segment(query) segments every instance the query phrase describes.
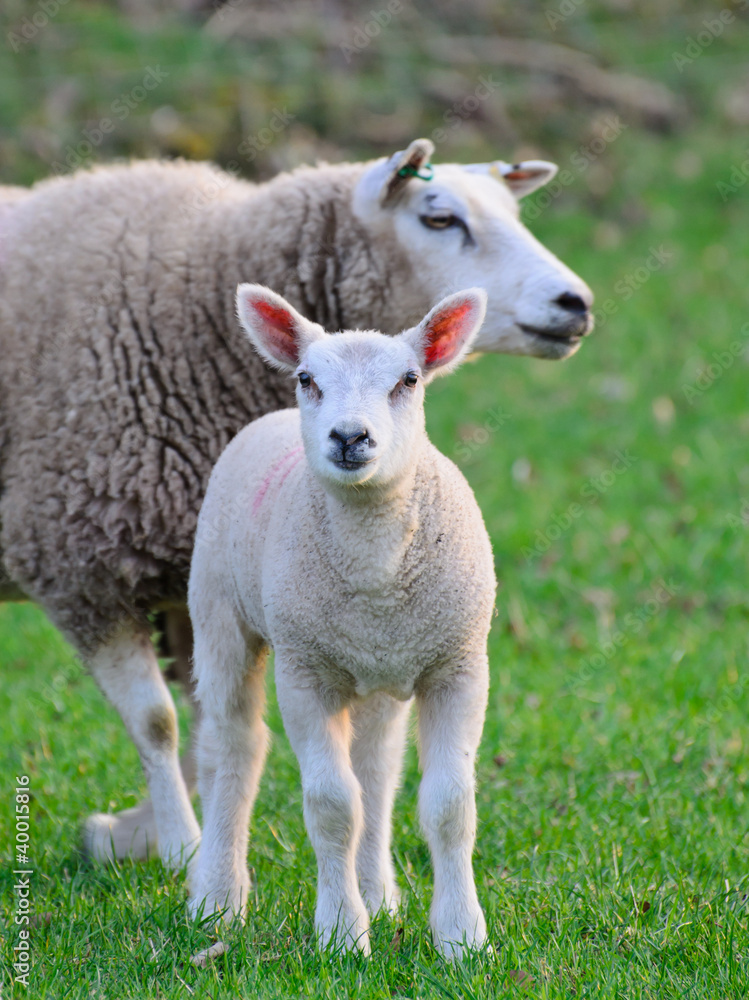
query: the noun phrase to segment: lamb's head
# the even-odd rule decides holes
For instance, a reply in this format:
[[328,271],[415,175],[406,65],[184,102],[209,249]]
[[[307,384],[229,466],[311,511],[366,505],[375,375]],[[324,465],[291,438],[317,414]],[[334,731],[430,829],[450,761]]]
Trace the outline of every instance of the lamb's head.
[[469,351],[483,320],[486,308],[486,292],[476,288],[451,295],[435,306],[419,324],[392,338],[376,331],[348,331],[332,335],[300,315],[280,296],[261,285],[243,284],[237,289],[238,318],[256,349],[271,365],[296,376],[303,439],[308,463],[328,490],[351,494],[351,487],[370,487],[386,492],[397,485],[414,466],[424,439],[424,385],[435,376],[452,370]]
[[415,140],[406,150],[371,165],[358,182],[353,201],[354,213],[373,233],[392,234],[413,265],[407,279],[412,302],[415,284],[428,302],[455,290],[478,283],[489,293],[486,320],[474,345],[474,350],[561,359],[572,355],[593,326],[591,311],[593,296],[587,285],[532,236],[519,219],[519,199],[552,180],[558,167],[545,161],[534,160],[512,165],[504,163],[428,165],[434,147],[428,139]]

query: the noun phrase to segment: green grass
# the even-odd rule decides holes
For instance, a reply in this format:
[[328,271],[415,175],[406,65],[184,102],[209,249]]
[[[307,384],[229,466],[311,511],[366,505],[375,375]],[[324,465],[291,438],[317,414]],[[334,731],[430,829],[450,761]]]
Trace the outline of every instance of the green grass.
[[[746,719],[749,696],[749,604],[746,585],[749,497],[747,347],[727,366],[731,343],[749,344],[746,244],[749,185],[724,202],[714,186],[747,156],[745,136],[707,113],[678,135],[662,136],[626,129],[601,158],[597,186],[582,175],[531,224],[535,232],[595,288],[599,308],[610,299],[616,308],[567,365],[489,356],[430,388],[427,417],[434,442],[461,465],[476,492],[493,541],[500,587],[490,645],[492,685],[477,780],[479,827],[474,869],[495,952],[449,967],[436,956],[429,937],[430,863],[416,820],[417,765],[411,749],[394,821],[394,846],[405,900],[402,917],[375,921],[372,959],[316,953],[312,942],[315,864],[303,827],[298,771],[271,692],[268,720],[275,736],[252,825],[250,861],[257,902],[227,956],[205,971],[190,966],[189,957],[214,939],[209,930],[186,922],[184,877],[165,872],[158,863],[91,866],[77,855],[80,820],[90,811],[130,807],[146,792],[134,749],[118,720],[42,613],[28,605],[0,605],[0,749],[4,960],[10,963],[14,944],[11,835],[16,774],[30,778],[34,914],[31,986],[2,994],[39,998],[213,998],[392,997],[685,998],[725,1000],[749,995],[749,760]],[[707,50],[688,77],[679,77],[669,59],[705,16],[696,8],[672,26],[673,37],[653,36],[637,48],[632,23],[571,16],[557,40],[601,51],[616,61],[679,85],[703,111],[719,82],[720,56],[735,51],[740,31]],[[155,41],[116,29],[111,14],[100,11],[101,52],[86,48],[95,73],[103,54],[132,68],[135,49],[143,66],[159,50]],[[172,62],[214,59],[213,43],[174,26],[160,36]],[[662,245],[671,257],[625,298],[615,289]],[[24,143],[12,145],[17,181],[40,171]],[[557,141],[561,163],[584,141],[572,130]],[[316,118],[322,101],[301,116],[321,131],[343,126]],[[112,77],[102,106],[137,79]],[[0,97],[22,121],[24,97]],[[271,90],[277,69],[273,49],[263,72]],[[281,103],[299,86],[300,72],[285,79]]]

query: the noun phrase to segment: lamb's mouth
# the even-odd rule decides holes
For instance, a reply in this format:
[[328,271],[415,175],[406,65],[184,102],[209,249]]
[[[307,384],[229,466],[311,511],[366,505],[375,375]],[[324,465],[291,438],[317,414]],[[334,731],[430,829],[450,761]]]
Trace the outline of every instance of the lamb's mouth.
[[338,468],[343,470],[352,471],[358,470],[371,463],[375,459],[370,459],[358,461],[346,460],[340,459],[342,460],[333,460],[333,464]]

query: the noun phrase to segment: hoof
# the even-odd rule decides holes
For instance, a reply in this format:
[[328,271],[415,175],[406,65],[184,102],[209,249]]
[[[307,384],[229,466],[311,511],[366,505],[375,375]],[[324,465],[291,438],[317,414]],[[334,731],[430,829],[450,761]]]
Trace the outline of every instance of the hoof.
[[369,913],[373,917],[380,913],[385,913],[392,917],[396,917],[400,911],[401,905],[401,896],[397,886],[393,885],[386,888],[381,887],[379,892],[363,889],[362,895]]
[[115,814],[100,814],[92,814],[85,822],[82,833],[82,849],[84,856],[93,861],[104,862],[131,857],[137,860],[144,860],[157,854],[157,845],[155,836],[149,837],[149,832],[140,827],[134,829],[130,828]]
[[364,956],[370,956],[369,916],[363,905],[360,909],[350,908],[346,913],[340,905],[337,910],[321,906],[319,897],[316,918],[316,930],[319,947],[323,949],[330,948],[334,951],[358,952]]
[[228,952],[229,948],[225,942],[221,941],[217,941],[214,945],[197,953],[190,958],[190,963],[195,966],[200,968],[204,968],[224,954]]
[[441,926],[432,924],[432,935],[435,946],[442,957],[450,961],[461,959],[471,952],[487,949],[491,947],[487,941],[487,933],[486,924],[483,912],[479,910],[463,921],[448,920]]
[[188,915],[190,919],[204,921],[214,918],[227,926],[236,921],[244,923],[249,895],[249,879],[245,884],[234,886],[224,891],[203,891],[199,889],[192,892],[188,902]]

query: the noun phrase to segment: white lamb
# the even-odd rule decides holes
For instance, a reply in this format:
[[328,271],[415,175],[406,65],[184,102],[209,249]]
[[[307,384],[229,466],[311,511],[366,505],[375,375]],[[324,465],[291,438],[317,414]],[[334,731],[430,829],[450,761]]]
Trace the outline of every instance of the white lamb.
[[246,284],[238,288],[239,321],[262,356],[280,370],[296,373],[299,409],[275,412],[248,425],[224,451],[212,474],[199,519],[189,587],[189,603],[195,634],[195,675],[202,714],[198,747],[199,788],[204,808],[204,835],[191,878],[193,912],[242,914],[248,901],[247,831],[269,737],[263,720],[265,660],[269,645],[275,650],[276,688],[286,730],[300,764],[306,825],[318,860],[317,934],[323,945],[334,939],[368,954],[369,912],[396,908],[399,899],[390,852],[390,816],[399,777],[410,699],[418,705],[421,764],[420,817],[432,852],[435,883],[431,922],[436,945],[446,956],[485,942],[486,926],[474,884],[471,858],[475,835],[474,763],[486,706],[488,679],[487,640],[496,587],[490,543],[475,498],[459,470],[428,441],[423,420],[424,384],[454,367],[467,351],[483,320],[487,295],[478,288],[442,300],[419,325],[396,336],[357,331],[330,336],[265,287]]

